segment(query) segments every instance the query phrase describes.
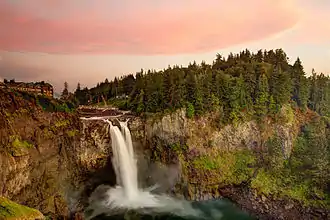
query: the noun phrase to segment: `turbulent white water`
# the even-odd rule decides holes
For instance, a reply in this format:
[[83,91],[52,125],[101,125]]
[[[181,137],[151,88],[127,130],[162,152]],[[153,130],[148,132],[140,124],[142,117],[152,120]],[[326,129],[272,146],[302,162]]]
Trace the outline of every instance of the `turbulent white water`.
[[135,167],[136,167],[134,156],[130,151],[123,136],[121,132],[117,126],[112,126],[111,122],[107,121],[110,125],[110,131],[112,142],[112,148],[114,153],[113,158],[113,164],[115,168],[116,175],[119,181],[120,186],[124,189],[125,195],[128,200],[135,200],[138,195],[138,190],[136,176],[136,171]]
[[137,174],[137,163],[134,152],[133,147],[131,134],[129,129],[127,125],[128,121],[128,120],[124,122],[119,121],[121,127],[121,131],[125,141],[129,156],[129,162],[131,165],[131,169],[132,169],[130,173],[132,182],[131,181],[131,186],[138,191],[138,184],[137,179],[138,181]]
[[135,157],[130,130],[127,126],[127,122],[120,122],[121,131],[117,126],[113,126],[110,120],[103,120],[110,125],[110,132],[112,143],[113,156],[112,161],[116,176],[117,183],[116,187],[111,187],[103,185],[99,186],[90,197],[90,208],[93,209],[93,213],[88,217],[90,219],[102,213],[110,215],[122,209],[133,209],[145,213],[171,213],[183,216],[201,216],[200,210],[195,210],[188,201],[177,200],[166,195],[157,195],[151,193],[152,187],[148,189],[140,189],[138,186],[137,165],[137,161]]

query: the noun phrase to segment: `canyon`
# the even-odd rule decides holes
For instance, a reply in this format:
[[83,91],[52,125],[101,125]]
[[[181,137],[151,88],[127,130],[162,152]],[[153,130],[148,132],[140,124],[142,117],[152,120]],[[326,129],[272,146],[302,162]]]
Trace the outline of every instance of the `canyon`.
[[[32,102],[17,94],[0,91],[0,165],[0,196],[20,204],[39,210],[45,217],[67,219],[81,219],[91,193],[101,184],[115,185],[116,177],[111,160],[111,137],[103,120],[88,120],[94,116],[100,115],[109,119],[114,125],[119,126],[119,122],[128,120],[128,126],[131,132],[134,148],[138,155],[139,183],[146,186],[160,183],[159,191],[190,200],[204,200],[216,198],[228,198],[240,207],[260,219],[327,219],[330,215],[328,206],[307,205],[294,198],[276,196],[258,191],[260,184],[257,180],[264,171],[260,164],[267,141],[276,134],[281,142],[281,159],[284,160],[291,157],[297,138],[305,125],[312,121],[323,120],[316,113],[309,111],[305,112],[295,111],[289,115],[284,107],[276,121],[267,118],[261,122],[255,121],[244,122],[237,125],[231,124],[217,124],[217,115],[212,113],[196,118],[188,118],[184,109],[161,115],[157,114],[147,117],[139,117],[131,113],[112,108],[102,109],[83,107],[72,113],[46,112]],[[325,132],[328,136],[329,124],[325,124]]]

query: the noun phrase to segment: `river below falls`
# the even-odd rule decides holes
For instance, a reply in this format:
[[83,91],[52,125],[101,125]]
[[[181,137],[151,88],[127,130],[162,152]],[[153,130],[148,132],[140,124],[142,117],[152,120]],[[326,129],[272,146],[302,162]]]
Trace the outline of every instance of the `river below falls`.
[[198,202],[192,202],[193,208],[201,211],[201,215],[197,216],[186,216],[184,217],[169,213],[155,214],[142,214],[138,211],[127,211],[120,214],[107,216],[103,214],[93,218],[93,220],[144,220],[203,220],[256,220],[256,218],[252,217],[247,213],[242,211],[229,201],[225,199],[220,200],[214,200]]

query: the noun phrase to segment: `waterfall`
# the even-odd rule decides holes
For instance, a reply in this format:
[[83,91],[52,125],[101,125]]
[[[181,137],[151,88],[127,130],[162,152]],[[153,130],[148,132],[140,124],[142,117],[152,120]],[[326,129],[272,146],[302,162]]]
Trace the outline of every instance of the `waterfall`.
[[125,140],[126,146],[129,154],[130,160],[131,165],[132,163],[132,170],[131,174],[133,175],[132,177],[132,181],[131,183],[133,187],[137,189],[138,187],[137,178],[138,180],[137,171],[137,161],[134,153],[132,140],[131,133],[127,125],[128,121],[127,119],[125,122],[123,122],[119,121],[121,127],[121,131],[123,136]]
[[[91,219],[99,214],[104,213],[111,215],[120,210],[132,209],[144,213],[174,213],[181,216],[201,216],[200,210],[195,210],[188,201],[178,200],[166,195],[159,195],[150,193],[155,187],[150,187],[147,189],[142,189],[138,188],[137,174],[137,161],[135,157],[130,130],[127,125],[128,121],[123,122],[119,122],[121,130],[116,126],[112,125],[112,122],[107,119],[101,119],[109,125],[109,130],[111,138],[111,145],[113,153],[112,162],[116,177],[116,187],[101,185],[93,192],[89,199],[89,207],[87,208],[93,210],[86,219]],[[100,120],[101,118],[94,118],[88,120]]]
[[121,123],[122,130],[121,132],[117,126],[113,126],[110,121],[106,120],[106,121],[110,126],[110,133],[112,141],[113,159],[112,157],[113,166],[115,170],[117,181],[117,185],[121,186],[124,190],[128,200],[132,200],[137,198],[138,193],[137,174],[136,162],[133,150],[131,137],[130,132],[127,126],[127,122]]
[[122,135],[124,136],[126,144],[127,145],[130,156],[134,158],[134,153],[132,141],[131,134],[129,129],[127,125],[128,121],[128,120],[124,122],[119,121],[121,127]]

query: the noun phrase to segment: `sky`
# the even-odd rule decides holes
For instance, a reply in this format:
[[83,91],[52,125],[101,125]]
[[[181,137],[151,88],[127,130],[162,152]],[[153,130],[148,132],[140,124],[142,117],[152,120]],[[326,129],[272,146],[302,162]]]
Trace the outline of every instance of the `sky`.
[[330,73],[330,0],[180,0],[69,0],[0,0],[0,79],[14,79],[18,81],[47,81],[53,84],[57,92],[62,91],[65,80],[71,89],[75,89],[78,82],[83,86],[93,86],[98,82],[127,74],[135,73],[141,69],[162,69],[174,64],[186,66],[191,61],[212,63],[217,53],[227,56],[229,52],[236,53],[246,48],[254,52],[260,49],[270,49],[283,48],[292,63],[299,56],[303,63],[307,75],[311,73],[313,67],[317,72]]

